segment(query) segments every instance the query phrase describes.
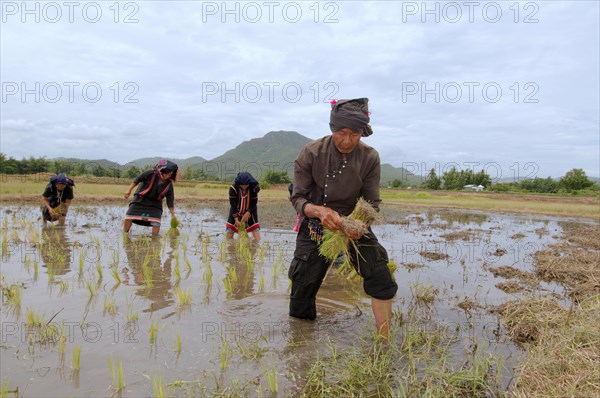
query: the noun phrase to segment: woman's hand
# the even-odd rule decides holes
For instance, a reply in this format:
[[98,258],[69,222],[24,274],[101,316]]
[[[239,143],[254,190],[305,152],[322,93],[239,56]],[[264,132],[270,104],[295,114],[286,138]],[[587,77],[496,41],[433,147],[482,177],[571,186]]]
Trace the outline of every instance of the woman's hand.
[[246,211],[242,217],[241,220],[241,222],[246,223],[249,218],[251,214],[249,211]]
[[340,230],[341,226],[341,219],[339,213],[327,207],[321,206],[319,210],[319,218],[323,226],[328,229],[334,232]]
[[348,237],[354,240],[360,239],[363,235],[362,233],[358,232],[352,233],[345,231],[344,230],[344,234]]
[[131,194],[131,193],[133,189],[137,184],[131,183],[128,189],[124,194],[124,198],[127,199],[128,199]]

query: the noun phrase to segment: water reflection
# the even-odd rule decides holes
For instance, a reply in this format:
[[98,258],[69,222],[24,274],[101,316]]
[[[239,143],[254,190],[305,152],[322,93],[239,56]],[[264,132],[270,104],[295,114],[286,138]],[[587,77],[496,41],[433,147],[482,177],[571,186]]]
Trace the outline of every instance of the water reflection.
[[433,215],[437,213],[442,221],[446,221],[451,227],[455,223],[462,225],[466,225],[471,223],[481,225],[489,219],[489,215],[478,213],[473,213],[461,211],[462,212],[446,211],[448,212],[440,211],[438,212],[430,212],[429,214]]
[[225,241],[226,247],[225,265],[227,274],[224,280],[224,284],[228,292],[228,297],[239,300],[252,295],[254,290],[255,268],[256,253],[261,243],[253,239],[243,238],[236,239],[228,239]]
[[72,244],[69,239],[67,228],[52,226],[42,228],[42,242],[40,250],[41,256],[43,263],[43,267],[47,268],[47,272],[50,278],[54,276],[67,274],[70,270],[71,263],[73,252]]
[[150,301],[150,305],[141,312],[153,312],[170,306],[174,303],[171,280],[173,252],[177,249],[177,238],[170,239],[171,250],[167,253],[165,261],[161,265],[161,254],[162,248],[160,240],[142,236],[133,240],[128,236],[124,236],[124,248],[131,273],[133,276],[133,283],[141,287],[136,291],[136,295],[140,296]]

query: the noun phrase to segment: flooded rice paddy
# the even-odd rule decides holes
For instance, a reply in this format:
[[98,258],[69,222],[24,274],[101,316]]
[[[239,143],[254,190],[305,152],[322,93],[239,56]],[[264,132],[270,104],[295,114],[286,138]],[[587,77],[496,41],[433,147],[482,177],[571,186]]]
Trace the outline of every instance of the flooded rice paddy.
[[[132,396],[209,395],[287,396],[302,393],[313,361],[336,350],[372,344],[374,325],[369,301],[359,281],[351,280],[331,269],[317,297],[318,318],[315,322],[294,320],[287,315],[289,287],[287,272],[295,247],[295,215],[289,204],[259,204],[263,240],[225,239],[223,232],[227,210],[222,204],[176,209],[181,224],[179,237],[167,236],[168,219],[164,219],[160,238],[152,240],[148,228],[133,225],[129,238],[121,234],[124,207],[100,206],[72,206],[66,227],[42,227],[38,206],[6,206],[2,208],[2,312],[1,370],[6,389],[24,396]],[[418,328],[436,332],[449,350],[449,362],[461,366],[468,352],[479,351],[499,358],[502,389],[508,388],[522,352],[503,332],[502,323],[488,309],[534,289],[564,297],[562,286],[527,279],[533,268],[533,253],[557,241],[563,220],[548,217],[450,211],[407,212],[393,207],[382,208],[384,222],[372,228],[398,267],[395,276],[400,288],[394,302],[395,326],[394,339],[401,343],[409,312],[419,312]]]

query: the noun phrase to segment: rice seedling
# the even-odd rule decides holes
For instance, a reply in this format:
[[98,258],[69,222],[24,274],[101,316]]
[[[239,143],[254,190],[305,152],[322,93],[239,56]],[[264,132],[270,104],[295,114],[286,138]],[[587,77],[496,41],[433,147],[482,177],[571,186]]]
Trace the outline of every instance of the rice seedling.
[[[5,257],[10,257],[10,253],[8,250],[7,234],[3,234],[2,241],[2,256]],[[5,220],[6,222],[6,219]]]
[[18,387],[17,386],[15,390],[10,390],[10,386],[8,378],[3,378],[2,383],[0,389],[0,397],[3,398],[8,397],[10,393],[16,397],[20,396]]
[[181,279],[181,273],[178,262],[176,262],[174,267],[173,270],[175,277],[175,279],[178,283]]
[[104,296],[103,305],[103,313],[105,314],[107,313],[114,316],[117,312],[118,307],[117,307],[115,298],[106,295]]
[[69,289],[69,282],[66,280],[62,280],[62,279],[58,281],[58,284],[60,288],[59,295],[60,296],[64,295]]
[[233,291],[233,288],[230,279],[226,277],[226,278],[223,279],[223,285],[225,290],[228,295],[231,295]]
[[189,235],[185,235],[181,240],[181,244],[182,248],[184,254],[187,254],[188,244],[189,239]]
[[258,292],[260,293],[264,293],[265,291],[265,278],[264,273],[261,272],[261,275],[259,281],[258,288]]
[[98,289],[97,284],[92,283],[92,281],[86,280],[85,283],[87,289],[89,294],[91,300],[96,294]]
[[191,293],[189,289],[185,289],[177,288],[174,291],[176,299],[180,307],[188,306],[191,305],[192,301],[192,297]]
[[79,278],[82,278],[83,276],[84,265],[85,261],[84,254],[85,253],[81,252],[79,258],[78,268],[78,272]]
[[258,253],[259,262],[263,265],[265,260],[264,257],[266,249],[267,243],[263,243],[265,244],[261,244],[259,248]]
[[111,376],[111,386],[117,385],[116,384],[116,374],[112,358],[112,355],[108,355],[107,358],[107,365],[109,369],[109,373]]
[[134,298],[130,300],[127,297],[126,301],[127,309],[126,318],[128,323],[133,323],[138,321],[138,311],[133,309],[133,301],[136,299]]
[[213,271],[211,266],[209,261],[208,263],[207,261],[205,271],[204,278],[208,286],[210,286],[212,282]]
[[230,282],[234,283],[238,281],[238,277],[236,268],[234,267],[228,267],[226,273],[227,271],[227,277],[232,281]]
[[220,256],[219,260],[221,263],[225,263],[227,259],[227,242],[225,241],[221,241],[220,246]]
[[38,277],[39,265],[37,260],[36,259],[33,263],[33,280],[34,282],[37,281]]
[[231,348],[227,342],[224,338],[221,339],[220,350],[220,369],[223,370],[227,370],[228,366],[229,366],[229,362],[232,356],[232,352]]
[[148,288],[152,288],[154,286],[153,275],[153,271],[150,265],[149,266],[150,261],[150,257],[148,254],[144,259],[142,265],[142,274],[144,283]]
[[42,326],[45,322],[45,318],[44,316],[39,314],[35,309],[31,307],[27,307],[26,310],[26,314],[25,323],[27,327],[32,328],[38,328]]
[[118,247],[117,248],[116,250],[113,250],[113,265],[118,265],[120,260],[119,258],[120,254],[120,251]]
[[210,257],[208,252],[209,246],[203,242],[201,252],[202,262],[204,263],[208,263],[206,262],[210,261]]
[[154,394],[156,398],[164,398],[166,397],[164,389],[164,385],[163,380],[161,375],[156,375],[152,377],[153,382]]
[[23,264],[26,271],[29,272],[30,270],[31,261],[30,256],[25,256],[25,258],[23,260]]
[[[0,284],[2,292],[2,294],[6,299],[7,304],[15,308],[20,308],[22,301],[22,291],[23,287],[22,283],[13,283],[8,286],[4,286],[4,284]],[[1,278],[4,280],[4,277]]]
[[243,254],[246,265],[251,273],[254,268],[254,258],[250,248],[247,247],[243,249]]
[[155,344],[158,331],[158,321],[152,321],[149,328],[149,338],[150,344]]
[[103,270],[102,266],[99,261],[96,265],[96,270],[98,275],[98,279],[99,281],[102,280],[103,276]]
[[278,392],[278,384],[277,373],[274,365],[268,368],[264,367],[263,366],[262,372],[266,379],[270,390],[273,394]]
[[81,351],[81,347],[80,345],[76,345],[73,350],[71,368],[76,371],[80,370]]
[[33,225],[30,225],[29,232],[29,241],[32,243],[38,243],[40,239],[40,236],[38,230],[33,227]]
[[181,336],[179,330],[176,331],[175,342],[175,351],[179,354],[182,350],[182,341]]
[[110,385],[118,391],[121,391],[125,386],[124,374],[122,361],[119,361],[119,365],[117,369],[115,369],[111,356],[109,355],[107,358],[107,362],[111,376],[112,384]]
[[267,349],[260,346],[260,342],[268,343],[268,340],[263,336],[259,339],[247,339],[242,336],[241,339],[236,335],[235,340],[237,350],[239,354],[243,359],[248,360],[257,360],[261,358],[267,350]]
[[12,229],[12,233],[11,240],[14,242],[22,242],[21,238],[20,237],[19,233],[16,229]]
[[61,367],[64,366],[66,350],[67,345],[66,347],[67,338],[66,333],[65,335],[64,332],[59,336],[57,351],[59,355],[59,361],[61,365]]
[[168,237],[165,235],[160,242],[160,251],[154,255],[155,259],[164,255],[166,251],[168,241]]
[[56,274],[56,272],[55,268],[52,263],[51,263],[47,265],[47,269],[48,287],[49,285],[51,289],[52,284],[53,285]]
[[116,283],[116,285],[118,285],[122,283],[122,280],[119,273],[117,268],[116,267],[112,267],[111,270],[111,274]]
[[184,263],[186,267],[187,272],[190,273],[192,269],[192,266],[186,254],[184,254]]
[[272,284],[273,289],[275,290],[277,289],[278,275],[277,271],[274,267],[273,271],[273,275]]
[[180,230],[179,232],[178,228],[180,225],[180,221],[175,217],[171,217],[170,224],[170,228],[167,233],[166,235],[169,236],[179,236],[180,234]]

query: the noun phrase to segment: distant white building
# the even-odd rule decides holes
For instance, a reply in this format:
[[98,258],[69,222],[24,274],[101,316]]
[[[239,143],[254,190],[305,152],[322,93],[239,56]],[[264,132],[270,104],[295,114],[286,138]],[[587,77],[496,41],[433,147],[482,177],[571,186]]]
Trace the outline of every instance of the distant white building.
[[482,191],[485,187],[482,185],[478,185],[471,184],[463,186],[463,189],[467,190],[478,191]]

